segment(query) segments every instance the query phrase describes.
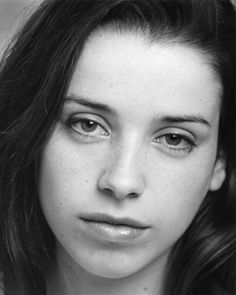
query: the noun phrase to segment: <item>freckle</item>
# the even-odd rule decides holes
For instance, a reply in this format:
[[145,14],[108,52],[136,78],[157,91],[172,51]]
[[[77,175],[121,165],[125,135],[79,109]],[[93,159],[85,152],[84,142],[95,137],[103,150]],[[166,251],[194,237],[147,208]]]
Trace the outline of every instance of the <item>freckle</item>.
[[147,292],[148,291],[148,287],[144,287],[144,291]]
[[110,84],[110,88],[113,88],[113,84],[111,82]]

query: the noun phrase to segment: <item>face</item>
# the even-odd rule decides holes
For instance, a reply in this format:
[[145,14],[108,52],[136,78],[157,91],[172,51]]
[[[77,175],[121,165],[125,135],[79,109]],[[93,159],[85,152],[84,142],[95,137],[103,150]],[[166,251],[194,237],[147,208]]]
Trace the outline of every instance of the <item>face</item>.
[[123,278],[152,268],[163,269],[171,248],[187,229],[208,191],[219,189],[224,179],[224,170],[223,163],[216,159],[221,87],[212,69],[203,53],[187,46],[170,44],[149,44],[138,34],[101,31],[93,34],[87,42],[74,73],[60,119],[51,138],[42,153],[39,188],[41,205],[46,219],[56,238],[58,259],[65,257],[87,273],[106,278]]

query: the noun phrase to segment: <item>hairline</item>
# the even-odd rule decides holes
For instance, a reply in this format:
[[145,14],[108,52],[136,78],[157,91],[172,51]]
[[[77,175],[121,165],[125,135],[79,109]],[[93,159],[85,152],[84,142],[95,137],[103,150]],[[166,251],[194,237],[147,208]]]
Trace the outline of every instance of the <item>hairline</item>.
[[[174,46],[184,47],[195,51],[198,55],[208,67],[212,73],[218,87],[219,94],[220,100],[220,107],[223,102],[223,84],[221,80],[221,76],[219,72],[218,67],[217,57],[211,51],[206,49],[201,46],[194,43],[194,40],[189,40],[181,34],[175,35],[169,30],[160,31],[156,31],[156,34],[153,33],[148,26],[142,26],[138,24],[128,25],[121,21],[113,21],[113,20],[104,24],[100,24],[94,28],[85,40],[84,47],[86,51],[86,43],[95,35],[99,33],[103,33],[126,34],[131,34],[136,37],[141,38],[145,45],[150,46],[156,45],[167,46]],[[81,55],[78,59],[78,62],[81,57]]]

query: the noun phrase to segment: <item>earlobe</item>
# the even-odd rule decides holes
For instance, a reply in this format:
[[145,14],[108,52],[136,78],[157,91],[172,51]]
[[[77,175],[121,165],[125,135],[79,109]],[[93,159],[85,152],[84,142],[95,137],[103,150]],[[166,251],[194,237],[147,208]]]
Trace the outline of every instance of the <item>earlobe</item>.
[[221,188],[222,185],[224,181],[226,176],[225,165],[225,159],[223,156],[219,156],[219,157],[216,162],[215,165],[212,177],[209,188],[210,191],[215,191]]

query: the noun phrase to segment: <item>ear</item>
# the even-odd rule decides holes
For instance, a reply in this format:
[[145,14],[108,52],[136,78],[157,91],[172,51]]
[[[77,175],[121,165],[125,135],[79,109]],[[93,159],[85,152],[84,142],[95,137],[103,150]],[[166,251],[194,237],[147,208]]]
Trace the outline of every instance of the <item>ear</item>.
[[210,182],[209,190],[211,191],[215,191],[221,188],[222,185],[224,181],[226,176],[225,165],[225,159],[223,155],[219,155],[216,161],[212,176],[212,178]]

